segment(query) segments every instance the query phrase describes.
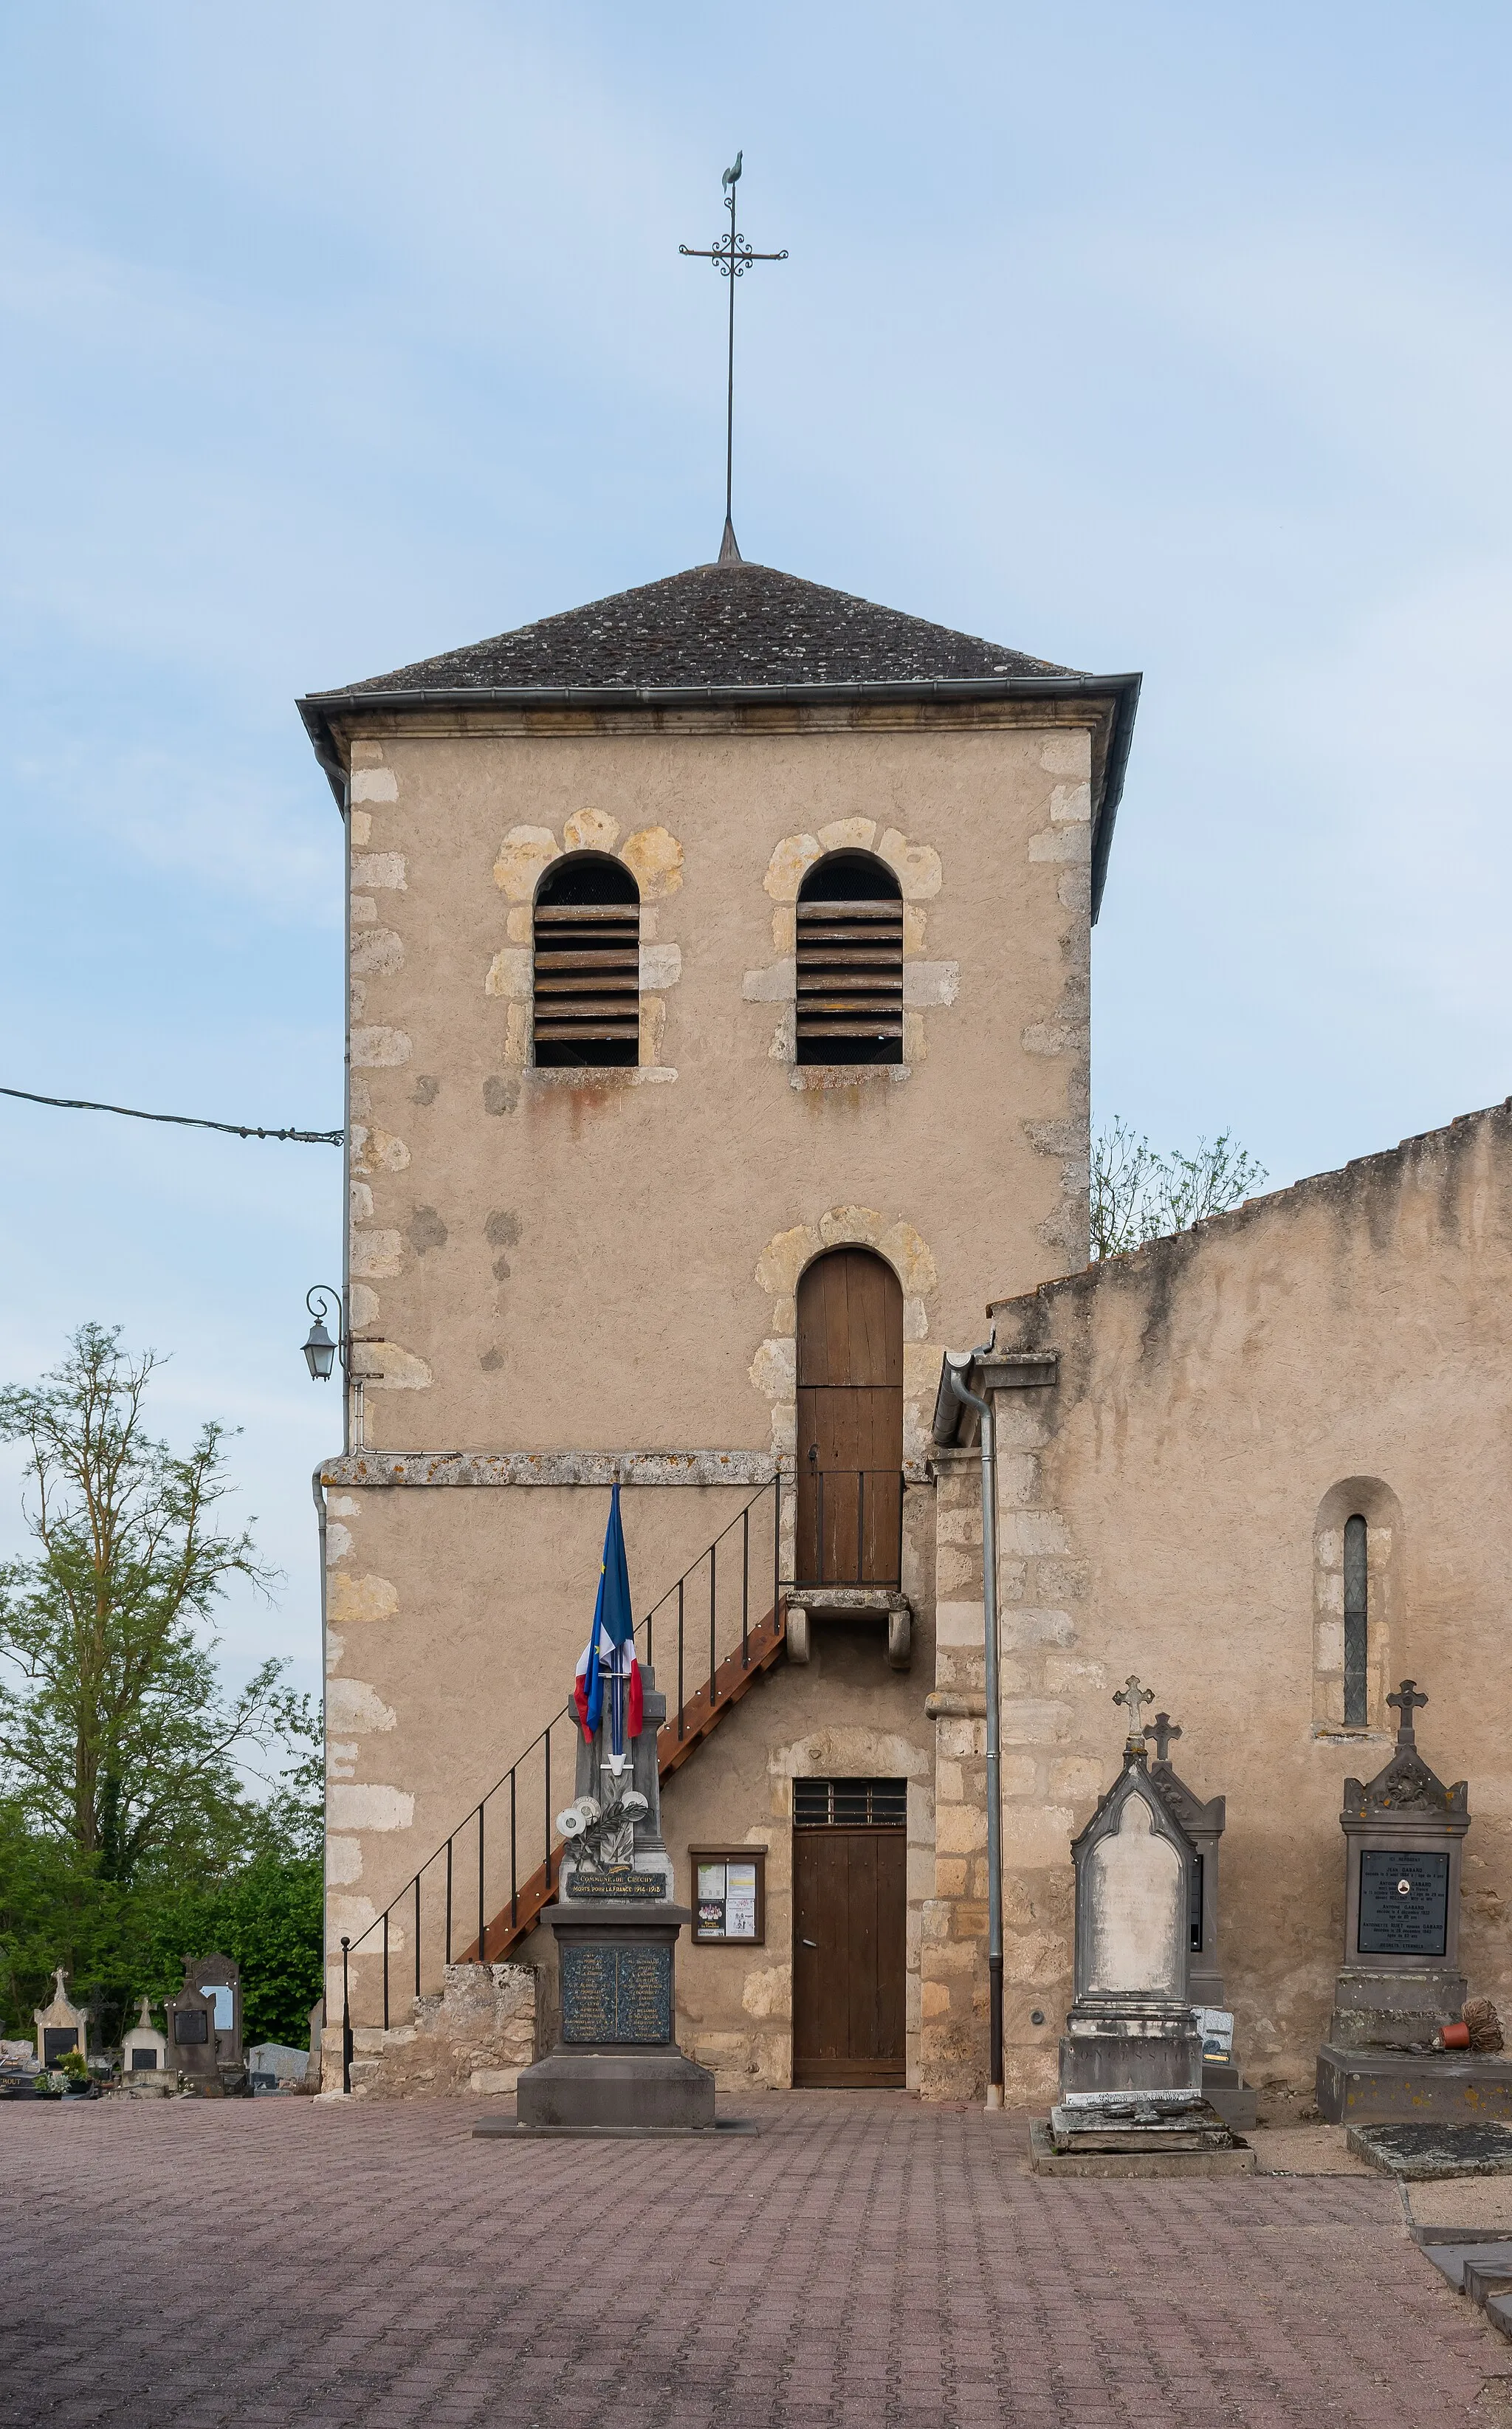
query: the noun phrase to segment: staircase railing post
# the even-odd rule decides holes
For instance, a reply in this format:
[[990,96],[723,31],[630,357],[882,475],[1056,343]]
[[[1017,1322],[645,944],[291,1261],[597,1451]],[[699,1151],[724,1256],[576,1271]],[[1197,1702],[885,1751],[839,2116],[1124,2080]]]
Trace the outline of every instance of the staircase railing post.
[[478,1948],[480,1964],[485,1961],[485,1917],[484,1859],[485,1836],[484,1807],[481,1802],[477,1811],[478,1838]]
[[748,1663],[749,1540],[749,1504],[742,1511],[742,1634],[741,1643],[743,1670]]
[[383,2025],[386,2032],[389,2029],[389,1920],[390,1908],[386,1908],[383,1917]]
[[716,1698],[715,1677],[716,1662],[717,1542],[710,1545],[710,1591],[709,1622],[710,1661],[709,1700],[712,1710]]
[[774,1497],[773,1605],[774,1620],[781,1597],[781,1472],[779,1464],[773,1479]]
[[517,1787],[516,1771],[512,1768],[509,1777],[510,1798],[510,1873],[511,1893],[511,1928],[518,1926],[518,1917],[517,1849]]
[[418,1872],[415,1883],[415,1995],[418,2002],[420,1995],[421,1984],[420,1935],[421,1927],[421,1875]]
[[350,1941],[348,1936],[342,1936],[340,1942],[342,1957],[342,2092],[349,2096],[351,2092],[351,2074],[353,2041],[350,2009],[349,1960]]
[[444,1953],[444,1965],[449,1968],[452,1960],[452,1883],[453,1859],[452,1853],[452,1839],[449,1837],[446,1846],[446,1902]]
[[684,1592],[683,1581],[680,1578],[678,1586],[678,1737],[681,1742],[684,1733]]
[[866,1470],[858,1471],[858,1517],[856,1583],[860,1586],[864,1580],[864,1493]]

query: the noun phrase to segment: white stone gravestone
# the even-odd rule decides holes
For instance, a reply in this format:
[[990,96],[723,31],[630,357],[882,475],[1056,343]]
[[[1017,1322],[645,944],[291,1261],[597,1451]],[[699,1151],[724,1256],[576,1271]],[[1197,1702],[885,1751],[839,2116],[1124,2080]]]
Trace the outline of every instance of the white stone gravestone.
[[166,2036],[153,2027],[149,2001],[145,1995],[141,1998],[138,2024],[122,2037],[122,2076],[126,2089],[159,2091],[170,2088],[169,2045]]
[[1228,2128],[1202,2095],[1202,2035],[1192,2010],[1190,1976],[1192,1901],[1197,1878],[1195,1846],[1150,1772],[1140,1707],[1154,1698],[1132,1676],[1113,1700],[1127,1707],[1129,1723],[1121,1772],[1071,1849],[1076,1874],[1075,1997],[1060,2047],[1060,2096],[1050,2118],[1055,2151],[1205,2152],[1232,2146]]

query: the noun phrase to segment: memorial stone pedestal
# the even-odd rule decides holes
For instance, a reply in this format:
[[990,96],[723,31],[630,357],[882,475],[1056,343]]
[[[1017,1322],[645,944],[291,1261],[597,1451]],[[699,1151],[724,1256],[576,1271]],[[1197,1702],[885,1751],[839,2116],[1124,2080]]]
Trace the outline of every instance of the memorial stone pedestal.
[[1346,1843],[1345,1947],[1329,2034],[1317,2060],[1316,2103],[1328,2123],[1452,2118],[1512,2118],[1512,2059],[1434,2049],[1435,2037],[1460,2019],[1468,1987],[1458,1965],[1461,1847],[1470,1825],[1467,1781],[1447,1788],[1417,1752],[1413,1715],[1428,1699],[1406,1678],[1388,1700],[1400,1713],[1397,1745],[1389,1763],[1368,1784],[1346,1779],[1340,1823]]
[[692,1911],[674,1903],[671,1863],[661,1836],[657,1734],[666,1708],[649,1671],[643,1671],[643,1725],[627,1771],[616,1772],[610,1757],[608,1715],[591,1745],[579,1736],[576,1803],[559,1820],[569,1843],[562,1860],[559,1904],[546,1917],[555,1936],[560,1968],[561,2037],[547,2057],[520,2073],[517,2090],[518,2132],[610,2135],[713,2131],[715,2125],[715,2077],[682,2052],[675,2039],[675,1945]]
[[1034,2165],[1053,2173],[1068,2158],[1094,2158],[1099,2173],[1119,2155],[1145,2162],[1159,2155],[1177,2172],[1183,2159],[1205,2161],[1237,2147],[1229,2128],[1202,2093],[1202,2042],[1190,1993],[1191,1918],[1196,1874],[1196,1848],[1150,1774],[1139,1706],[1154,1699],[1133,1677],[1114,1700],[1128,1706],[1129,1727],[1122,1771],[1071,1849],[1076,1874],[1075,1997],[1060,2047],[1060,2093],[1048,2123],[1033,2136]]

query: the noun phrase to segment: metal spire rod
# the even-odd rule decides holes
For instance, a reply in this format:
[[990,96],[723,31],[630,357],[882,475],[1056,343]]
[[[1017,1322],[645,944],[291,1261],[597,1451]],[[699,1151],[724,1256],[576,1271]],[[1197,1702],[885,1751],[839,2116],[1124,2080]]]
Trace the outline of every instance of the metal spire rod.
[[732,525],[732,458],[735,281],[757,260],[786,260],[787,249],[771,253],[756,252],[736,228],[736,187],[742,174],[743,148],[721,175],[730,219],[729,232],[705,250],[680,245],[681,256],[710,259],[729,285],[727,409],[727,480],[725,531],[720,553],[720,562],[740,561]]

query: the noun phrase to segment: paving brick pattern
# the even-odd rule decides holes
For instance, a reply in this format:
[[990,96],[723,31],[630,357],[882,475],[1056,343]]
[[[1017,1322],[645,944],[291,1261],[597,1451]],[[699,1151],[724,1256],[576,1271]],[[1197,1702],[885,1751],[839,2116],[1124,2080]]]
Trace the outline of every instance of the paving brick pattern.
[[1027,2173],[1025,2123],[921,2107],[900,2095],[791,2094],[751,2100],[762,2135],[712,2147],[473,2140],[480,2104],[107,2103],[0,2110],[0,2419],[6,2429],[306,2424],[415,2429],[488,2422],[513,2429],[1076,2429],[1344,2423],[1385,2429],[1497,2418],[1512,2356],[1406,2239],[1396,2189],[1379,2178],[1259,2178],[1202,2184],[1039,2182]]

